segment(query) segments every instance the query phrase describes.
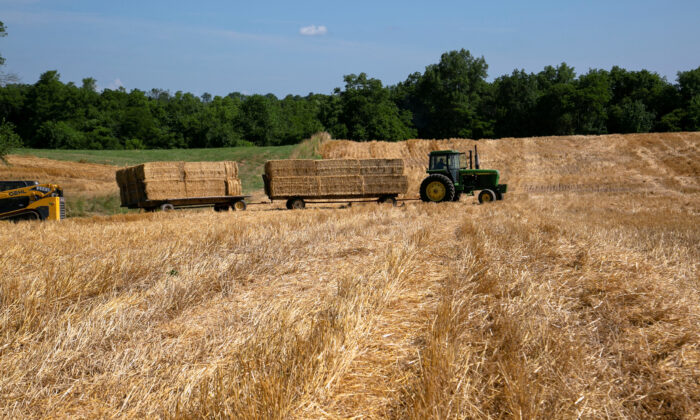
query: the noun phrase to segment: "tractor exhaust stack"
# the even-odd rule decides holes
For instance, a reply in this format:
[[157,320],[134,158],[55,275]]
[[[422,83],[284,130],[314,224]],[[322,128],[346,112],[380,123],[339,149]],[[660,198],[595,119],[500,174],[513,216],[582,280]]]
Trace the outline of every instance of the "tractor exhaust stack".
[[477,147],[475,144],[474,151],[474,157],[475,169],[480,169],[478,154]]

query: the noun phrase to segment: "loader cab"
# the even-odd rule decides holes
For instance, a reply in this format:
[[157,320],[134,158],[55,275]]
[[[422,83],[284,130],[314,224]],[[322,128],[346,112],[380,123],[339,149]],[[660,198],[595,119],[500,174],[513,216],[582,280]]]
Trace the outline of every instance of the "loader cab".
[[33,181],[22,180],[18,181],[0,181],[0,191],[5,191],[22,188],[39,184],[38,181]]
[[455,183],[459,183],[459,170],[461,167],[460,163],[461,163],[460,155],[464,153],[452,150],[446,150],[444,151],[434,151],[429,154],[429,166],[428,173],[440,173],[447,176]]

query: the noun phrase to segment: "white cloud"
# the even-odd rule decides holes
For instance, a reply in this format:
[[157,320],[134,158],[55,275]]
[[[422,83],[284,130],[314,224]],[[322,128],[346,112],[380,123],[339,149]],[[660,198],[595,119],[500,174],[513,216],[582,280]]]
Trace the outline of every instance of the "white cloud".
[[107,87],[107,89],[114,90],[116,90],[120,88],[120,87],[124,87],[124,86],[122,82],[119,78],[116,78],[115,80],[110,83]]
[[307,26],[300,28],[300,31],[299,31],[301,35],[310,36],[316,36],[323,35],[327,34],[327,27],[323,25],[315,26],[317,25],[309,25],[311,26]]

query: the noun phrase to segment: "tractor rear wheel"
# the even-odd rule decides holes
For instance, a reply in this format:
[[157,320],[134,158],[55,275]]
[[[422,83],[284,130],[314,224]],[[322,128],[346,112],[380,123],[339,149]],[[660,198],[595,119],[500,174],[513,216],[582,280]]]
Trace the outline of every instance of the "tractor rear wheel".
[[432,174],[423,180],[420,189],[420,196],[422,201],[429,202],[434,202],[453,201],[455,194],[455,188],[453,183],[447,176],[440,174]]
[[485,189],[480,192],[478,196],[478,200],[480,204],[488,203],[492,202],[496,200],[496,195],[493,191],[489,189]]

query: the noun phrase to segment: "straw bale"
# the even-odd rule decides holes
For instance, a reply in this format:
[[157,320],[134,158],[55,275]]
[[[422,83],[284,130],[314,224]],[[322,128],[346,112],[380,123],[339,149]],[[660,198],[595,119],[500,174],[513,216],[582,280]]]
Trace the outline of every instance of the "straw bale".
[[361,195],[363,190],[363,184],[361,176],[327,176],[319,177],[319,186],[320,184],[319,194],[323,196],[330,195]]
[[233,178],[237,179],[239,176],[239,171],[237,162],[233,161],[225,161],[223,162],[225,167],[226,178]]
[[143,183],[138,180],[135,167],[131,167],[126,170],[127,196],[129,203],[136,204],[140,201],[146,197],[145,191]]
[[222,196],[226,195],[227,187],[227,183],[225,178],[221,177],[221,178],[186,180],[184,184],[185,186],[185,197],[191,197]]
[[273,160],[265,162],[265,174],[270,178],[278,176],[283,177],[290,177],[313,176],[317,176],[315,160],[305,159],[288,159],[284,160]]
[[358,160],[354,159],[329,159],[327,160],[316,160],[315,163],[317,176],[343,176],[360,175],[360,164]]
[[237,163],[229,160],[219,162],[150,162],[122,169],[117,172],[116,179],[120,189],[120,198],[123,206],[132,206],[144,201],[151,200],[232,195],[242,195],[242,187],[240,181],[237,177],[238,171]]
[[363,193],[368,195],[373,194],[379,195],[390,194],[405,194],[408,188],[408,181],[406,176],[400,175],[379,175],[375,176],[362,176],[363,186]]
[[361,175],[404,175],[404,163],[403,159],[359,159],[360,171]]
[[184,176],[183,165],[184,167],[184,162],[176,161],[172,162],[147,162],[134,167],[136,178],[143,181],[147,180],[151,181],[174,180],[183,180]]
[[240,180],[239,179],[227,178],[226,181],[226,195],[233,196],[237,196],[242,195],[242,185]]
[[158,200],[178,198],[186,197],[187,195],[184,182],[172,181],[145,181],[143,184],[143,201],[147,200]]
[[274,177],[270,178],[269,187],[270,185],[270,196],[315,196],[319,195],[320,187],[319,177],[297,176],[299,177]]
[[121,169],[116,171],[116,181],[119,187],[120,193],[120,199],[122,206],[129,205],[128,193],[127,184],[127,177],[126,173],[127,169]]
[[204,179],[229,178],[236,178],[238,175],[238,168],[236,162],[226,161],[221,161],[219,162],[184,162],[183,168],[185,180]]

